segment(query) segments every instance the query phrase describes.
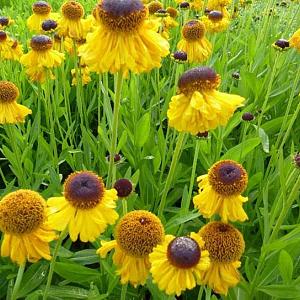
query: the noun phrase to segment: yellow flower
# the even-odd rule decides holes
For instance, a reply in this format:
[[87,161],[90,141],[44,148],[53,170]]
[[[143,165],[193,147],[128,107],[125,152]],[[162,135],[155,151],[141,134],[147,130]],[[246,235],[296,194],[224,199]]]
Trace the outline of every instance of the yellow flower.
[[240,276],[238,270],[241,264],[239,261],[245,249],[245,243],[242,234],[235,228],[231,225],[220,222],[210,222],[201,229],[198,234],[203,240],[205,244],[205,249],[208,250],[211,263],[209,269],[204,272],[202,279],[202,283],[207,285],[217,293],[227,295],[228,288],[236,286],[240,280]]
[[72,241],[76,241],[79,235],[80,240],[84,242],[93,242],[98,236],[104,232],[108,225],[114,224],[118,218],[118,214],[115,210],[117,197],[117,191],[114,189],[107,190],[104,185],[102,178],[97,176],[95,173],[89,171],[73,172],[66,180],[64,184],[64,197],[55,197],[48,199],[47,204],[49,208],[49,224],[55,229],[61,231],[65,230],[68,227],[69,234]]
[[208,0],[207,6],[209,9],[212,8],[214,9],[221,6],[227,6],[231,4],[232,0]]
[[203,274],[209,267],[210,263],[209,254],[207,250],[203,250],[205,244],[200,236],[194,233],[191,233],[190,237],[175,237],[171,235],[166,235],[164,243],[155,247],[149,257],[150,259],[151,267],[150,271],[154,281],[160,289],[165,291],[166,294],[170,295],[175,294],[178,296],[187,289],[193,289],[196,285],[201,283]]
[[208,33],[214,33],[221,32],[227,29],[230,23],[229,19],[224,17],[221,11],[210,11],[207,16],[205,16],[201,17],[201,20],[204,24],[206,28]]
[[148,10],[150,15],[154,15],[156,11],[157,12],[159,10],[163,9],[163,4],[161,2],[157,1],[151,1],[147,6]]
[[6,32],[2,31],[0,31],[0,59],[15,60],[19,61],[20,58],[23,54],[22,44],[21,46],[17,41],[7,36]]
[[292,47],[299,51],[300,53],[300,27],[292,36],[289,41],[290,45],[290,47]]
[[[81,76],[81,81],[82,85],[87,85],[91,80],[89,69],[87,66],[83,65],[83,67],[82,65],[78,71],[79,73],[80,78]],[[76,69],[72,69],[71,71],[72,79],[72,85],[75,86],[77,85],[77,80]]]
[[77,40],[85,39],[87,34],[92,28],[92,19],[83,19],[84,13],[84,9],[82,5],[76,1],[68,1],[63,4],[61,8],[62,16],[58,21],[58,33],[60,36],[67,37]]
[[32,6],[32,10],[33,14],[27,19],[27,25],[30,30],[36,33],[42,33],[42,30],[41,25],[44,20],[51,19],[55,19],[55,21],[58,17],[58,15],[54,13],[51,13],[52,8],[51,8],[50,4],[45,1],[36,1]]
[[179,90],[179,94],[172,97],[167,114],[169,121],[169,125],[179,131],[189,132],[194,135],[200,132],[210,131],[220,125],[226,125],[229,119],[233,114],[236,108],[242,105],[244,98],[237,95],[222,93],[216,90],[220,83],[220,77],[213,69],[206,67],[198,67],[187,71],[180,77],[178,84]]
[[199,195],[195,196],[193,200],[195,206],[205,218],[210,218],[215,214],[219,214],[223,222],[233,221],[240,221],[242,222],[248,219],[248,218],[242,206],[244,202],[248,201],[248,198],[240,195],[246,188],[248,181],[248,176],[246,171],[243,166],[231,160],[223,160],[216,163],[209,169],[208,174],[198,177],[199,187]]
[[56,235],[49,225],[48,226],[46,211],[46,201],[37,193],[30,190],[18,190],[7,195],[0,201],[0,229],[4,234],[4,236],[1,247],[1,256],[9,256],[11,260],[21,265],[27,262],[35,262],[42,258],[49,260],[51,259],[49,247],[48,243],[57,238]]
[[203,23],[197,20],[192,20],[183,25],[182,32],[182,38],[179,42],[177,46],[178,49],[187,53],[188,57],[188,61],[192,63],[200,63],[206,61],[210,57],[212,50],[212,46],[210,42],[206,39],[205,34],[206,29]]
[[169,45],[167,41],[157,33],[153,26],[153,22],[146,20],[147,14],[147,9],[140,0],[125,0],[121,2],[118,0],[103,0],[97,7],[97,19],[99,24],[95,32],[88,34],[86,44],[79,49],[79,54],[82,58],[84,63],[88,65],[91,71],[95,71],[100,73],[107,72],[115,73],[120,71],[126,76],[129,70],[135,73],[147,72],[156,67],[160,67],[161,58],[167,56],[169,52]]
[[96,251],[102,258],[106,257],[108,252],[114,249],[113,261],[117,268],[117,274],[121,276],[121,284],[131,283],[135,287],[140,284],[143,285],[148,277],[150,268],[149,255],[152,251],[154,247],[163,242],[164,238],[164,230],[160,220],[152,213],[142,210],[138,210],[127,213],[119,222],[115,231],[115,240],[109,242],[101,241],[101,247]]
[[21,57],[20,61],[26,68],[26,72],[30,79],[30,80],[35,81],[44,82],[48,75],[53,79],[54,77],[51,72],[51,69],[60,65],[64,59],[64,54],[52,49],[53,42],[50,37],[43,35],[38,35],[33,37],[32,38],[30,44],[32,50],[25,54]]
[[5,28],[13,23],[14,23],[14,21],[8,17],[4,16],[0,16],[0,30],[5,29]]
[[204,1],[202,0],[194,0],[190,1],[190,3],[191,9],[198,10],[196,11],[202,10],[204,5]]
[[0,124],[13,123],[24,122],[24,120],[27,115],[32,113],[32,111],[26,107],[17,103],[16,101],[19,96],[19,91],[17,87],[13,83],[6,81],[0,81]]

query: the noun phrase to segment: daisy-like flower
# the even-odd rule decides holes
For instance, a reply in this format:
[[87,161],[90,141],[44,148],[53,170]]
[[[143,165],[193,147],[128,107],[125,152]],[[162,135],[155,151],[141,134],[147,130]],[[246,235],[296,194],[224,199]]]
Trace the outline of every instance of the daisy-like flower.
[[48,243],[55,239],[56,239],[56,234],[49,226],[47,221],[46,206],[45,200],[36,192],[29,190],[18,190],[3,197],[0,203],[0,229],[4,234],[4,236],[1,247],[1,256],[9,256],[11,260],[22,266],[26,261],[35,262],[42,258],[49,260],[51,259],[49,247]]
[[147,9],[140,0],[103,0],[97,7],[95,11],[98,27],[93,33],[88,34],[86,44],[79,49],[79,54],[85,63],[89,66],[91,71],[95,71],[100,73],[107,72],[115,73],[120,71],[125,75],[130,71],[137,73],[146,72],[156,67],[160,67],[161,58],[167,56],[169,52],[169,45],[167,41],[156,32],[158,28],[154,28],[153,23],[147,19]]
[[232,0],[208,0],[207,6],[210,10],[210,8],[215,8],[221,6],[227,6],[231,4]]
[[283,52],[281,51],[285,51],[289,49],[290,49],[290,44],[288,40],[283,39],[279,39],[273,43],[272,46],[273,47],[277,50]]
[[0,31],[0,59],[15,60],[19,61],[20,58],[23,54],[23,50],[22,45],[21,45],[15,40],[9,37],[5,31]]
[[55,77],[51,74],[51,69],[60,65],[64,59],[64,54],[52,49],[53,43],[50,37],[43,35],[37,35],[32,38],[30,44],[31,50],[26,54],[21,57],[20,61],[26,68],[26,73],[32,81],[44,82],[49,74],[52,79]]
[[154,281],[160,289],[165,291],[166,294],[170,295],[175,294],[178,296],[187,289],[193,289],[196,285],[201,283],[203,274],[209,267],[210,263],[209,254],[207,250],[204,250],[204,243],[201,237],[195,233],[191,233],[190,237],[175,237],[171,235],[166,235],[165,240],[162,245],[159,245],[155,247],[149,257],[150,259],[151,267],[150,271]]
[[213,69],[206,67],[197,67],[185,72],[180,78],[178,83],[179,93],[178,95],[172,97],[167,114],[169,121],[169,126],[173,127],[179,131],[189,132],[194,135],[200,132],[210,131],[220,125],[225,125],[233,114],[236,108],[242,105],[244,98],[237,95],[222,93],[216,90],[220,83],[220,77]]
[[13,19],[12,21],[9,17],[4,16],[0,16],[0,30],[4,29],[13,23]]
[[240,221],[242,222],[248,219],[248,218],[242,206],[244,202],[248,201],[248,197],[243,197],[241,194],[246,188],[248,181],[248,176],[246,171],[243,166],[231,160],[223,160],[216,163],[209,169],[208,174],[198,177],[199,187],[199,195],[195,196],[193,200],[195,206],[205,218],[210,218],[215,214],[219,214],[223,222],[233,221]]
[[91,30],[92,24],[92,19],[83,19],[84,13],[84,8],[79,2],[75,1],[68,1],[63,4],[61,8],[62,16],[58,21],[59,26],[58,27],[58,33],[60,36],[67,37],[77,40],[85,39],[87,34]]
[[289,41],[290,47],[294,48],[300,52],[300,27],[292,36]]
[[217,11],[213,10],[214,11],[210,11],[207,15],[202,17],[201,20],[204,23],[208,33],[214,33],[221,32],[227,29],[230,23],[229,19],[224,17],[221,11]]
[[208,250],[211,263],[208,269],[204,272],[201,283],[206,284],[210,287],[217,293],[226,295],[229,288],[237,285],[240,280],[240,275],[237,269],[241,266],[240,260],[245,248],[245,243],[242,234],[235,228],[231,225],[220,222],[211,222],[201,228],[198,234],[203,240],[205,244],[205,249]]
[[17,104],[16,100],[18,99],[19,95],[19,91],[17,87],[11,82],[7,81],[0,81],[0,124],[12,123],[11,124],[20,122],[24,122],[24,120],[27,115],[32,113],[32,111],[23,105]]
[[52,9],[50,4],[45,1],[38,1],[32,4],[32,10],[33,14],[27,19],[27,25],[30,30],[36,33],[41,33],[42,31],[41,25],[44,20],[51,19],[57,19],[58,15],[54,13],[50,13]]
[[153,214],[147,211],[142,210],[138,210],[127,213],[119,222],[115,231],[115,240],[107,242],[103,241],[101,243],[102,246],[96,251],[102,258],[106,257],[108,252],[114,249],[113,261],[117,268],[117,274],[121,276],[121,284],[131,283],[135,287],[140,284],[143,285],[148,277],[150,268],[149,255],[152,251],[154,247],[163,242],[164,238],[164,230],[160,220]]
[[187,53],[188,57],[188,61],[194,63],[192,62],[200,63],[206,61],[210,57],[212,50],[212,46],[205,36],[206,31],[205,26],[201,21],[196,20],[192,20],[183,25],[182,32],[182,38],[179,42],[177,46],[178,49]]
[[[79,76],[81,76],[81,84],[83,85],[87,85],[91,80],[89,68],[85,65],[81,65],[79,71]],[[77,84],[77,78],[76,69],[72,69],[71,71],[72,79],[72,86],[76,86]]]
[[192,0],[191,2],[190,0],[190,5],[191,9],[198,11],[202,10],[204,5],[204,1],[202,0]]
[[66,180],[64,184],[63,197],[53,197],[47,200],[47,204],[49,208],[49,223],[55,230],[62,231],[68,227],[69,234],[72,241],[76,241],[79,235],[80,240],[84,242],[93,242],[99,235],[103,233],[109,224],[111,225],[115,223],[119,216],[115,210],[117,197],[117,191],[114,189],[107,190],[103,182],[103,179],[92,172],[89,171],[73,172]]

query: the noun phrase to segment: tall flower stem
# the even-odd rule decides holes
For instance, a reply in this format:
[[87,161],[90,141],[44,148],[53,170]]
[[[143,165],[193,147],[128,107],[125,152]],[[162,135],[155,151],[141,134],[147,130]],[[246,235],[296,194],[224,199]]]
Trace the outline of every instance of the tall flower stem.
[[19,268],[16,279],[13,290],[11,300],[16,300],[17,298],[17,294],[22,280],[25,269],[25,265],[26,265],[24,262],[23,264],[19,266]]
[[112,133],[110,149],[110,155],[108,172],[107,183],[107,187],[111,187],[116,175],[116,167],[114,163],[114,157],[116,153],[117,145],[118,127],[119,121],[119,117],[120,105],[122,88],[123,78],[122,72],[118,72],[115,79],[116,80],[115,91],[115,96],[114,107],[113,116]]
[[48,296],[48,294],[51,284],[55,265],[59,250],[61,246],[63,240],[67,232],[67,226],[61,233],[55,247],[52,259],[50,265],[49,273],[48,274],[47,281],[43,296],[43,300],[46,300]]
[[181,132],[178,137],[177,143],[174,152],[169,172],[166,181],[161,200],[158,211],[158,215],[161,219],[162,218],[164,209],[166,205],[166,203],[167,195],[170,189],[172,183],[176,168],[178,162],[180,157],[181,151],[182,150],[185,138],[185,133]]
[[127,286],[127,284],[123,284],[125,285],[122,285],[121,294],[121,298],[119,299],[123,300],[126,300]]

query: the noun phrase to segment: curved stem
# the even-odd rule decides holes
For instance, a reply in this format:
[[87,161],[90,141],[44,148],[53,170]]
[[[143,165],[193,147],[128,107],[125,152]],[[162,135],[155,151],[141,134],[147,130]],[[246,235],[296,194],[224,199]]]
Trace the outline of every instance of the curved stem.
[[12,294],[12,296],[11,300],[16,300],[18,298],[17,295],[19,289],[23,276],[25,269],[25,263],[21,265],[20,264],[19,269],[17,275],[17,276],[14,286]]
[[49,273],[48,274],[47,281],[45,289],[43,296],[43,300],[46,300],[48,295],[49,290],[51,285],[55,265],[57,256],[58,256],[58,252],[61,246],[63,240],[65,236],[67,231],[67,226],[61,233],[55,247],[52,259],[50,265]]
[[158,216],[161,218],[163,216],[163,212],[166,204],[167,195],[170,189],[173,179],[177,164],[179,160],[182,148],[184,143],[185,137],[185,133],[181,132],[178,137],[177,143],[174,152],[169,172],[166,181],[161,200],[158,211]]
[[118,126],[119,120],[119,114],[120,106],[121,94],[122,88],[123,76],[121,72],[118,72],[117,76],[116,77],[115,96],[114,107],[113,116],[112,135],[110,149],[110,156],[108,173],[107,182],[107,186],[110,188],[114,180],[116,171],[116,167],[114,163],[114,158],[117,147]]

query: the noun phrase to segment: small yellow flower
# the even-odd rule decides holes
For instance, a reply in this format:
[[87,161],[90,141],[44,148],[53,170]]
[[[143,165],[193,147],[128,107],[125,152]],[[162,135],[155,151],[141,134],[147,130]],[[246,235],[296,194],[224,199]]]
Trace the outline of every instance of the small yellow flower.
[[190,0],[189,3],[190,1],[190,5],[191,9],[198,11],[202,10],[204,5],[204,1],[202,0]]
[[224,17],[221,11],[211,11],[205,16],[201,17],[201,21],[204,23],[208,33],[216,33],[224,31],[227,29],[230,23],[229,19]]
[[152,213],[142,210],[138,210],[127,213],[119,222],[115,231],[115,240],[108,242],[102,241],[101,246],[96,252],[103,258],[105,258],[108,252],[114,249],[113,261],[117,268],[117,274],[121,276],[121,284],[131,283],[134,286],[143,285],[148,277],[150,268],[149,255],[152,251],[154,247],[163,242],[164,238],[164,230],[160,220]]
[[300,52],[300,27],[292,36],[289,41],[290,47],[294,48]]
[[[91,80],[89,69],[87,66],[83,65],[83,67],[82,65],[78,71],[80,73],[78,74],[81,78],[81,84],[83,85],[87,85]],[[72,69],[71,71],[72,79],[72,85],[75,86],[77,85],[77,78],[76,69]]]
[[151,267],[150,271],[154,281],[160,289],[165,291],[166,294],[170,295],[175,294],[178,296],[187,289],[193,289],[196,285],[201,283],[204,271],[208,270],[210,263],[209,254],[207,250],[204,250],[204,243],[201,237],[195,233],[191,233],[190,237],[175,237],[171,235],[166,235],[165,240],[162,245],[159,245],[155,247],[149,257],[150,259]]
[[216,163],[209,169],[208,174],[198,177],[199,187],[199,195],[195,196],[193,200],[195,206],[205,218],[210,218],[215,214],[219,214],[223,222],[233,221],[240,221],[242,222],[248,219],[248,218],[242,206],[244,202],[248,201],[248,198],[240,195],[246,188],[248,181],[248,176],[246,171],[243,166],[231,160],[223,160]]
[[41,25],[43,21],[49,19],[53,19],[57,20],[58,16],[57,14],[51,12],[52,9],[50,4],[45,1],[36,1],[32,6],[32,10],[33,14],[27,19],[27,25],[30,30],[31,31],[37,33],[42,33],[42,29]]
[[206,28],[205,30],[205,25],[201,22],[197,20],[192,20],[183,25],[182,32],[182,38],[179,42],[177,46],[178,49],[187,53],[188,61],[192,63],[200,63],[206,61],[210,57],[212,50],[212,46],[205,36]]
[[0,31],[0,59],[15,60],[19,61],[21,56],[23,55],[23,50],[22,45],[21,45],[15,40],[9,37],[5,31]]
[[17,104],[16,100],[18,99],[19,95],[19,91],[17,87],[11,82],[7,81],[0,81],[0,124],[13,123],[24,122],[24,120],[27,115],[32,113],[32,111],[23,105]]
[[0,30],[4,29],[10,25],[14,23],[14,21],[8,17],[4,16],[0,16]]
[[169,125],[179,131],[189,132],[194,135],[200,132],[210,131],[220,125],[226,125],[229,119],[233,114],[236,108],[242,105],[244,98],[237,95],[222,93],[216,90],[220,83],[220,77],[213,69],[206,67],[198,67],[187,71],[181,76],[178,83],[179,93],[178,95],[172,97],[167,114],[169,121]]
[[204,273],[202,279],[202,283],[207,285],[217,293],[227,295],[229,288],[237,285],[240,280],[240,276],[238,270],[237,270],[241,265],[240,259],[245,249],[245,243],[242,234],[235,228],[231,225],[220,222],[210,222],[201,229],[198,234],[203,240],[205,244],[205,249],[208,250],[211,263],[208,269]]
[[85,39],[87,34],[92,28],[92,19],[83,19],[84,13],[84,8],[79,2],[75,1],[67,1],[61,6],[62,17],[58,20],[58,24],[59,24],[57,29],[60,36],[67,37],[77,40]]
[[52,49],[53,43],[50,37],[43,35],[37,35],[32,38],[30,43],[31,49],[28,53],[23,55],[19,61],[26,67],[26,73],[32,81],[44,82],[49,75],[53,79],[54,77],[51,72],[51,69],[60,65],[64,59],[64,54]]
[[126,76],[129,71],[136,73],[147,72],[156,67],[160,67],[161,62],[161,58],[167,56],[169,52],[169,45],[167,41],[157,33],[156,29],[152,21],[147,20],[147,9],[140,0],[125,0],[121,2],[118,0],[104,0],[98,4],[94,13],[98,22],[98,28],[92,33],[88,34],[86,44],[79,48],[79,54],[82,58],[83,63],[87,64],[91,70],[100,73],[107,72],[116,73],[120,71]]
[[62,231],[68,228],[69,234],[72,241],[76,241],[79,235],[80,240],[84,242],[93,242],[99,235],[103,233],[109,224],[111,225],[115,223],[119,216],[115,210],[116,209],[117,191],[114,189],[107,190],[104,185],[102,178],[98,176],[94,173],[89,171],[73,172],[66,180],[64,184],[64,192],[62,197],[53,197],[47,200],[47,204],[49,208],[49,224],[56,230]]
[[0,201],[0,229],[4,234],[4,236],[1,247],[1,256],[9,256],[11,260],[21,265],[27,262],[35,262],[42,258],[49,260],[51,259],[49,245],[48,243],[57,238],[56,235],[47,222],[46,207],[46,201],[37,193],[30,190],[18,190],[7,195]]
[[232,0],[208,0],[207,6],[210,10],[210,8],[215,8],[221,6],[229,6],[231,4]]

